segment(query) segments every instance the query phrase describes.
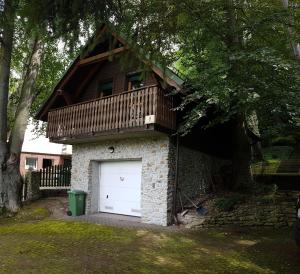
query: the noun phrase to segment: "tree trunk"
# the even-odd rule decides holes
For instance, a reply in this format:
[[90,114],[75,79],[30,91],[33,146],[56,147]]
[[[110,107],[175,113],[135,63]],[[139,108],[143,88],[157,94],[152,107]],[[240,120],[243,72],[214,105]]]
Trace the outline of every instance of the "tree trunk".
[[[293,28],[289,26],[287,27],[287,31],[291,46],[293,50],[293,53],[296,59],[300,59],[300,44],[296,42],[295,42],[294,38],[295,36],[295,32]],[[289,7],[289,0],[282,0],[283,7],[284,9],[288,9]],[[289,20],[292,26],[294,23],[294,19],[290,17]]]
[[[245,114],[240,114],[234,119],[233,138],[233,147],[232,164],[233,180],[231,185],[233,189],[237,190],[249,188],[253,182],[250,170],[251,156],[251,147],[247,133],[247,127],[245,118]],[[239,27],[238,14],[235,6],[236,2],[233,0],[226,0],[225,3],[226,21],[228,28],[225,42],[229,51],[233,54],[237,51],[241,50],[243,46],[242,43],[242,36],[239,32]],[[239,63],[235,60],[229,60],[229,63],[231,63],[231,68],[229,72],[229,76],[234,82],[239,81]]]
[[6,199],[3,206],[10,212],[16,212],[20,208],[21,202],[21,185],[22,187],[20,171],[20,156],[26,128],[29,118],[30,110],[35,94],[34,90],[35,84],[41,64],[43,49],[43,42],[35,35],[32,39],[30,45],[32,45],[29,59],[29,63],[22,83],[20,99],[16,112],[14,123],[11,131],[9,143],[9,148],[6,154],[6,167],[2,173]]
[[243,116],[241,116],[236,119],[233,131],[233,141],[234,145],[232,161],[233,167],[233,189],[237,190],[248,189],[252,188],[253,181],[252,176],[250,171],[251,157],[251,147],[249,138],[247,134],[247,129],[246,122]]
[[0,39],[0,105],[0,214],[3,209],[4,204],[7,199],[7,186],[4,182],[4,171],[6,168],[6,160],[8,148],[7,145],[7,110],[9,87],[9,83],[11,60],[13,42],[14,26],[15,9],[14,5],[17,4],[13,1],[7,0],[5,3],[4,8],[3,15],[5,19],[3,24],[1,27],[3,32],[2,35],[2,40]]

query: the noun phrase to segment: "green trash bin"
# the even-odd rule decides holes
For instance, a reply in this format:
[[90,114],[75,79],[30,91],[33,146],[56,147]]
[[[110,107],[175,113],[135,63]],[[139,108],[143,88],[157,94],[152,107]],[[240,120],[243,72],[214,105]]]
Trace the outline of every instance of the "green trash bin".
[[84,191],[78,190],[70,190],[72,191],[68,191],[69,203],[69,208],[68,215],[71,216],[75,216],[84,215],[85,211],[85,200],[86,194]]

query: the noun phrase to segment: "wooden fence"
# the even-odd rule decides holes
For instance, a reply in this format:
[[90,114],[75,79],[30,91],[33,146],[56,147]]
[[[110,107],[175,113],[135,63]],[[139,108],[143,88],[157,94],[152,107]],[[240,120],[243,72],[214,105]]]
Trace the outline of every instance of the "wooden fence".
[[40,189],[66,189],[70,188],[71,178],[71,166],[55,165],[54,166],[50,166],[39,171],[40,175]]

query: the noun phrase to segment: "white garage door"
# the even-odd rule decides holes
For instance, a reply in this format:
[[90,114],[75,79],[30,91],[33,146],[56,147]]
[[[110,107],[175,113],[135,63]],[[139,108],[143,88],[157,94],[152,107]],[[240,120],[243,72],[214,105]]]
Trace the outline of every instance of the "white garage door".
[[99,211],[120,214],[135,216],[141,216],[141,174],[142,166],[141,161],[116,161],[112,162],[102,162],[99,167],[100,185],[100,194]]

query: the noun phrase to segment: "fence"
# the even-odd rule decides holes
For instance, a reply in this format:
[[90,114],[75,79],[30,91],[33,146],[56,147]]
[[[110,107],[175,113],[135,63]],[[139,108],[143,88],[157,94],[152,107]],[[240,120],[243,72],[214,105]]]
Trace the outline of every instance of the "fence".
[[54,166],[50,166],[39,171],[40,175],[40,189],[66,189],[70,188],[71,178],[71,166],[55,165]]

